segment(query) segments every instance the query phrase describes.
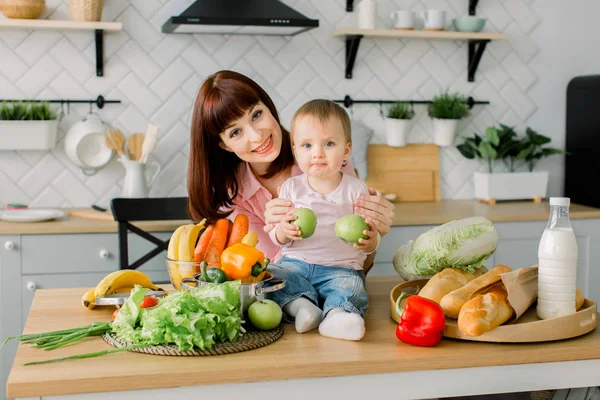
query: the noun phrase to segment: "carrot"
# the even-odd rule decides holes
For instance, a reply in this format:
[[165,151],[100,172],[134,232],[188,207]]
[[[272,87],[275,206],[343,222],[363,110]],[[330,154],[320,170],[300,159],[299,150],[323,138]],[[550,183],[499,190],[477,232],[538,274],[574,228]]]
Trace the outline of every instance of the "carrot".
[[220,258],[221,254],[225,247],[227,240],[227,236],[230,222],[226,218],[222,218],[217,221],[215,225],[214,232],[205,253],[205,260],[209,265],[209,267],[220,267]]
[[[227,236],[227,238],[229,238],[231,234],[233,226],[233,222],[228,219],[229,223],[228,231]],[[226,244],[225,248],[229,247]]]
[[204,261],[205,254],[208,246],[213,235],[215,224],[208,226],[201,235],[195,248],[194,255],[194,262],[199,262]]
[[249,227],[249,219],[247,215],[243,214],[238,214],[235,219],[233,223],[232,230],[227,243],[226,248],[236,243],[240,243],[244,237],[248,233]]

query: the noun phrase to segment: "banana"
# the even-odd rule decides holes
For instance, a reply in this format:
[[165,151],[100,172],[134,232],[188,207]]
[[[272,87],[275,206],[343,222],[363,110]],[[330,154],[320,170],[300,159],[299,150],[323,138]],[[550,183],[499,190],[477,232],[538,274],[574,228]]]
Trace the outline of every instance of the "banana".
[[[95,288],[92,288],[87,291],[86,291],[82,297],[81,301],[83,306],[88,309],[90,310],[96,307],[95,302]],[[116,290],[111,293],[128,293],[134,288],[132,287],[122,287],[124,288],[119,288]]]
[[178,261],[193,261],[194,254],[196,242],[197,242],[199,233],[204,226],[204,220],[199,223],[195,225],[191,224],[185,226],[181,234],[178,245]]
[[243,238],[241,242],[242,243],[248,245],[255,248],[258,242],[258,236],[256,232],[252,231],[249,231]]
[[136,270],[119,270],[109,274],[99,282],[94,291],[94,296],[97,297],[112,293],[118,289],[135,286],[137,284],[143,287],[153,290],[158,290],[159,288],[153,284],[149,277],[143,272]]
[[179,248],[179,243],[183,230],[189,225],[182,225],[177,228],[172,235],[169,242],[167,253],[168,258],[172,260],[178,260]]
[[86,291],[82,297],[81,302],[84,307],[90,310],[96,307],[94,303],[95,301],[95,296],[94,294],[95,288],[92,288],[87,291]]

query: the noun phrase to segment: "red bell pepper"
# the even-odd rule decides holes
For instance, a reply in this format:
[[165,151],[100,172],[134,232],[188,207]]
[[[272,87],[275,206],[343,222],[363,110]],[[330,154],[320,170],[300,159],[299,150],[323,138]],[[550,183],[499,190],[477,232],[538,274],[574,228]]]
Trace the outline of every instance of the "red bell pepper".
[[400,320],[396,330],[396,335],[399,340],[412,345],[427,347],[435,346],[441,341],[443,332],[445,327],[445,318],[442,307],[432,300],[416,295],[409,295],[405,302],[403,310],[400,309],[400,303],[407,294],[401,293],[396,303],[396,310],[400,316]]

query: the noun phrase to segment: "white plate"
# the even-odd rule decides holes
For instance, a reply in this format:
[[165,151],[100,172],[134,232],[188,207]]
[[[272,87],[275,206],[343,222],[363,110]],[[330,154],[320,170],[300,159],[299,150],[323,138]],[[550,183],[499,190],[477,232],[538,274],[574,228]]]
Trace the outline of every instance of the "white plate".
[[64,217],[65,215],[64,211],[49,209],[26,209],[22,210],[7,210],[0,212],[0,219],[10,222],[35,222],[46,221],[58,218]]

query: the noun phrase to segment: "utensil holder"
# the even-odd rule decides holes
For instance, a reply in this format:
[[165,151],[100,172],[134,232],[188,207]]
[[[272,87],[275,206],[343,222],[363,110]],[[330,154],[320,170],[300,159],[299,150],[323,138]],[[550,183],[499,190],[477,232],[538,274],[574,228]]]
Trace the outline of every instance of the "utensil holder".
[[102,17],[103,0],[69,0],[69,10],[71,17],[74,21],[100,21]]

